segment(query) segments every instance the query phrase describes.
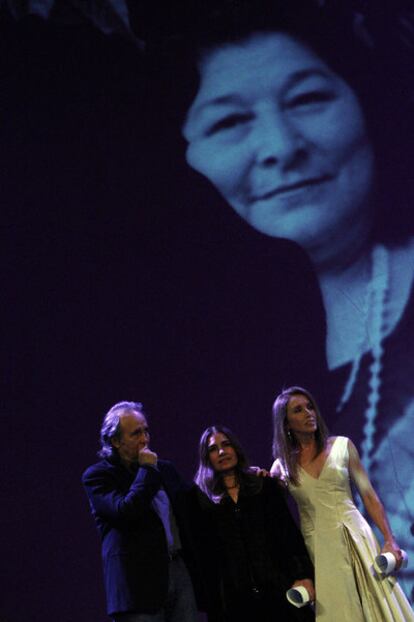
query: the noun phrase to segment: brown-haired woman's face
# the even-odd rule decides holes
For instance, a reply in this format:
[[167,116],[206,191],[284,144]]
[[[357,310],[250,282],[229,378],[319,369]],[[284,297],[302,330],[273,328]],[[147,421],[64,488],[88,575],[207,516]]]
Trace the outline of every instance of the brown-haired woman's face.
[[238,462],[237,454],[230,441],[226,435],[220,432],[218,432],[211,435],[208,440],[208,448],[210,464],[214,471],[219,473],[223,473],[235,468]]
[[370,225],[369,198],[373,183],[374,157],[363,114],[356,95],[347,83],[306,46],[284,33],[257,33],[244,41],[219,47],[206,54],[200,65],[200,87],[188,113],[183,132],[188,142],[187,160],[190,165],[209,179],[239,215],[256,229],[271,236],[288,238],[298,242],[317,258],[335,244],[345,245],[368,231]]

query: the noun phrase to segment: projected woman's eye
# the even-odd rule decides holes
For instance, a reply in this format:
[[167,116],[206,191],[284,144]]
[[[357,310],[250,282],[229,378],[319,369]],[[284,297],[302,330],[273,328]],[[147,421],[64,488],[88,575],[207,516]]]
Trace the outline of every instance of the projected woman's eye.
[[301,93],[295,95],[288,100],[287,105],[290,108],[311,107],[315,105],[331,102],[335,99],[335,93],[331,91],[325,90],[316,90],[312,91],[308,91]]
[[207,129],[206,134],[207,136],[211,136],[238,128],[243,125],[247,123],[251,120],[251,116],[246,114],[235,113],[226,116],[216,121]]

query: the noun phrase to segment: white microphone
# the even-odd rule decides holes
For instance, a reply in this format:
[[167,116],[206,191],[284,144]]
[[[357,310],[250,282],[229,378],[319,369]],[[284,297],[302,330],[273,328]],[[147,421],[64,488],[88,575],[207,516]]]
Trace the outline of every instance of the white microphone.
[[296,607],[300,608],[310,603],[310,596],[308,590],[303,586],[299,585],[291,588],[286,592],[286,597],[289,602]]
[[[376,556],[374,563],[374,568],[377,573],[382,576],[386,576],[393,572],[395,569],[397,561],[393,553],[388,552]],[[408,557],[407,553],[403,550],[401,550],[402,556],[402,563],[400,569],[406,568],[408,564]]]

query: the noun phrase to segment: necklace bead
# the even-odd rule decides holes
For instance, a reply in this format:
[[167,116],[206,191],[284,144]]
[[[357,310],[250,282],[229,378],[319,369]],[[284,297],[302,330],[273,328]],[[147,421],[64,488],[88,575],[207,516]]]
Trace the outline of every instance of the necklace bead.
[[361,446],[361,460],[368,472],[372,464],[372,451],[374,447],[374,437],[376,429],[375,421],[377,416],[377,409],[380,398],[382,363],[382,359],[384,352],[383,341],[386,334],[386,297],[388,292],[390,275],[389,254],[386,248],[382,245],[375,245],[372,251],[371,260],[371,277],[366,290],[364,313],[365,320],[357,353],[353,360],[350,373],[337,407],[337,413],[341,412],[353,393],[360,368],[361,361],[365,352],[369,351],[373,359],[369,367],[368,394],[368,406],[364,412],[363,440]]

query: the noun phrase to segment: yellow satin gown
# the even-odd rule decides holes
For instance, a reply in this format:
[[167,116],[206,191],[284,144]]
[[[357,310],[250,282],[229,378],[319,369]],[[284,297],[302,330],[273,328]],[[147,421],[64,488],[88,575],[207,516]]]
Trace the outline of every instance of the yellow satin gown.
[[373,569],[373,562],[380,549],[379,545],[372,530],[354,503],[351,492],[348,467],[348,438],[339,436],[333,442],[331,450],[318,479],[311,476],[303,468],[299,468],[300,486],[289,485],[289,489],[298,504],[302,532],[310,555],[315,565],[316,616],[317,622],[414,622],[414,613],[395,577],[379,578]]

